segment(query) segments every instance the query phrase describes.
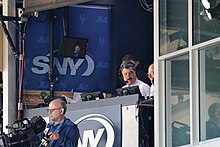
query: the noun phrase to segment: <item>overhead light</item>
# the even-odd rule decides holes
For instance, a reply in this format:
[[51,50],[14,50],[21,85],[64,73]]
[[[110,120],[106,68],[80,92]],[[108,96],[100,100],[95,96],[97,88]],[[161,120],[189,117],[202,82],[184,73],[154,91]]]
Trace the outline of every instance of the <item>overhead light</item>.
[[[209,1],[207,0],[201,0],[201,2],[204,8],[204,11],[203,11],[199,14],[205,17],[203,18],[207,21],[209,21],[213,19],[220,19],[220,3],[218,3],[215,7],[211,7],[211,5]],[[216,3],[215,1],[214,3]]]
[[202,4],[203,5],[205,9],[210,9],[210,2],[209,4],[208,0],[201,0]]

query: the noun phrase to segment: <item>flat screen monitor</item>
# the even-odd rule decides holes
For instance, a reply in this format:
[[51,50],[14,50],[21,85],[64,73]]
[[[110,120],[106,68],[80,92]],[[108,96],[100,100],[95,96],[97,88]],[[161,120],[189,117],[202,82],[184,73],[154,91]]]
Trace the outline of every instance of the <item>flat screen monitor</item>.
[[82,101],[88,101],[95,100],[104,99],[104,96],[102,92],[99,91],[97,92],[85,93],[81,94],[81,97]]
[[117,96],[122,96],[136,94],[141,94],[140,91],[139,86],[130,86],[132,87],[128,87],[120,88],[116,89]]
[[87,48],[88,44],[88,39],[84,38],[68,37],[64,37],[62,41],[61,46],[59,52],[59,56],[65,57],[80,58],[85,58]]

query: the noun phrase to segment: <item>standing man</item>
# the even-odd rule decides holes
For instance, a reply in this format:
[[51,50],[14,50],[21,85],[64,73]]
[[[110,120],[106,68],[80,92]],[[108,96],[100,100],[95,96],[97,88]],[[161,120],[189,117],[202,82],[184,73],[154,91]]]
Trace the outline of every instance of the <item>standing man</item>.
[[131,86],[139,86],[140,91],[142,96],[146,99],[149,97],[150,93],[150,89],[149,85],[143,82],[137,78],[136,73],[136,68],[134,63],[130,62],[126,62],[122,63],[122,64],[120,68],[120,70],[122,74],[123,79],[126,84],[126,85],[121,88],[123,88]]
[[151,82],[150,93],[150,98],[154,98],[154,64],[151,64],[148,69],[148,78],[149,78]]
[[[49,105],[48,113],[50,118],[50,121],[47,127],[49,130],[49,132],[47,136],[45,133],[45,131],[41,133],[38,135],[41,141],[43,137],[44,139],[48,141],[49,147],[77,147],[78,143],[79,135],[79,131],[76,124],[75,124],[69,119],[65,117],[65,112],[66,114],[67,108],[66,103],[61,99],[56,99],[52,101],[51,101]],[[45,134],[46,135],[46,139],[45,136]]]

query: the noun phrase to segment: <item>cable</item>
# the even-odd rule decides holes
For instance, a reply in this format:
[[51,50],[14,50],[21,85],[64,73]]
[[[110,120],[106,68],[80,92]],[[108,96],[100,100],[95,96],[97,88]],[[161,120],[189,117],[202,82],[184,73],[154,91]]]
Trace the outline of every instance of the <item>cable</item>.
[[[28,20],[24,18],[26,17],[19,17],[9,16],[5,16],[1,15],[0,18],[1,23],[4,33],[5,34],[12,51],[16,59],[17,57],[20,61],[21,59],[21,66],[19,78],[20,81],[19,86],[19,91],[18,106],[18,110],[17,119],[20,120],[21,118],[21,110],[23,110],[22,97],[22,88],[23,82],[24,64],[24,36],[25,32],[20,29],[20,25],[18,28],[17,25],[18,21],[20,22],[24,22]],[[21,32],[21,44],[22,54],[19,53],[16,48],[8,30],[4,21],[8,21],[13,23],[14,25],[15,23],[15,28],[18,29],[19,32]],[[24,23],[24,30],[25,30],[26,26],[26,23]],[[22,23],[18,23],[21,25],[22,27]]]
[[68,31],[68,7],[66,7],[64,11],[63,24],[63,29],[64,33],[63,31],[64,35],[63,33],[64,37],[68,37],[69,36]]
[[137,101],[136,105],[135,108],[136,106],[135,118],[137,122],[139,125],[139,133],[144,136],[138,138],[142,138],[141,139],[139,146],[140,147],[147,147],[149,144],[149,136],[144,125],[143,112],[142,113],[143,107],[139,105],[140,101]]
[[21,68],[18,70],[20,71],[19,74],[20,72],[19,77],[19,93],[18,97],[19,95],[18,102],[18,114],[17,119],[19,120],[23,117],[21,113],[22,111],[23,110],[24,110],[23,102],[25,102],[23,98],[23,90],[22,92],[23,86],[23,78],[25,67],[25,61],[24,63],[25,57],[24,44],[25,44],[24,40],[25,38],[25,34],[27,27],[27,23],[30,16],[31,15],[27,15],[27,21],[23,23],[19,24],[21,25],[21,29],[20,27],[19,30],[21,33],[21,50],[22,48],[21,54],[22,52],[21,57]]
[[139,0],[139,2],[144,10],[148,11],[149,12],[153,12],[153,2],[152,4],[148,4],[146,0]]
[[24,51],[24,34],[26,33],[22,32],[21,35],[22,47],[21,62],[20,76],[19,91],[18,107],[18,118],[16,119],[20,120],[21,118],[21,112],[23,109],[22,94],[23,79],[24,69],[24,54],[25,56]]

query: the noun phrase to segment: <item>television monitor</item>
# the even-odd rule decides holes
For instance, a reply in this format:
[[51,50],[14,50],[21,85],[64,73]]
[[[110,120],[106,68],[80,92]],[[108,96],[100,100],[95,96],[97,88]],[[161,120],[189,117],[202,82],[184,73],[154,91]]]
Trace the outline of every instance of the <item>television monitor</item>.
[[59,56],[65,57],[80,58],[85,58],[87,48],[88,44],[88,39],[84,38],[68,37],[64,37],[61,44],[59,52]]
[[139,86],[132,86],[128,87],[120,88],[116,89],[116,92],[117,96],[122,96],[136,94],[140,94],[141,95],[140,91]]
[[98,92],[82,93],[81,96],[82,101],[88,101],[95,100],[104,99],[104,96],[102,92],[98,91]]

